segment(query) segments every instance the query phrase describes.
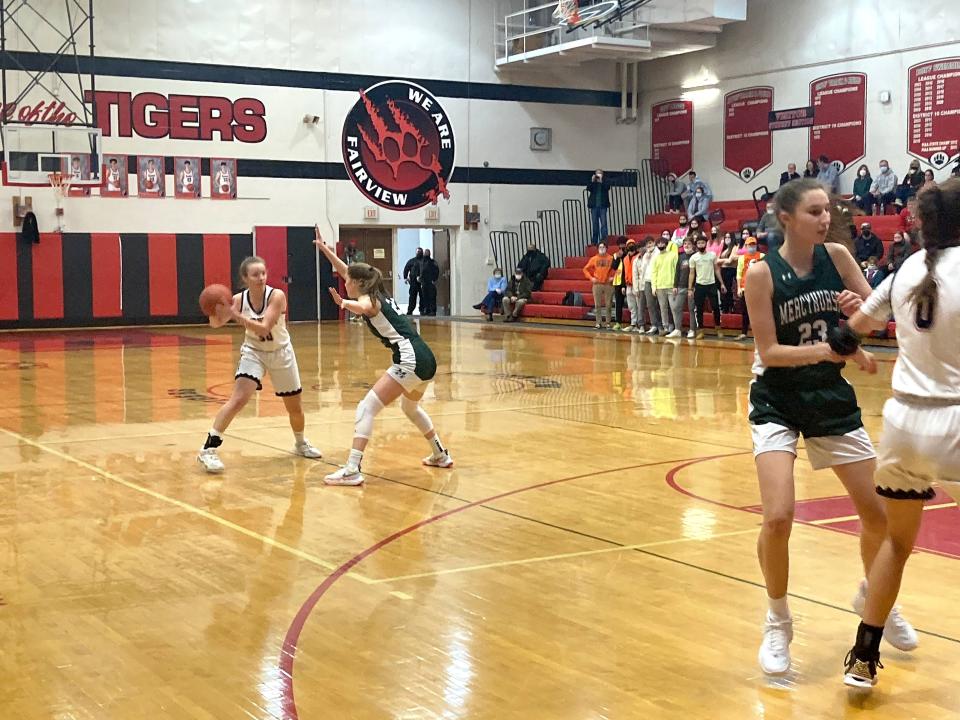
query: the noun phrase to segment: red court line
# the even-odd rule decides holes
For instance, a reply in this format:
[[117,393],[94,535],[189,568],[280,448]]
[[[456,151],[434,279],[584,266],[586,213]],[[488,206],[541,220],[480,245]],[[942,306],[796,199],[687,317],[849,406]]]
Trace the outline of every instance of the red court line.
[[395,541],[416,530],[467,510],[508,497],[534,490],[572,481],[608,474],[680,462],[682,467],[698,462],[743,454],[742,453],[707,456],[685,461],[670,460],[647,463],[622,468],[588,473],[535,484],[502,493],[463,505],[423,520],[398,531],[368,547],[338,567],[314,591],[303,604],[295,616],[284,638],[279,664],[281,672],[282,692],[281,704],[284,720],[299,720],[294,694],[293,683],[294,664],[300,636],[306,622],[318,602],[336,582],[362,561]]

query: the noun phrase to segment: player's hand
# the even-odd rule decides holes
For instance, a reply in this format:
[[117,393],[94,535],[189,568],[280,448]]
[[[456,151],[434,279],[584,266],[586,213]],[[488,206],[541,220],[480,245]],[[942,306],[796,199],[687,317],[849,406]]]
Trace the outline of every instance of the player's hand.
[[852,317],[855,312],[860,309],[864,299],[858,294],[850,290],[844,290],[837,296],[837,302],[842,312],[848,317]]
[[215,310],[216,317],[222,324],[226,324],[230,320],[234,318],[235,310],[234,312],[232,304],[222,303],[217,303]]
[[342,308],[343,299],[336,289],[332,287],[329,287],[328,290],[331,297],[338,308]]
[[321,251],[326,252],[329,250],[323,240],[321,232],[318,225],[315,225],[315,234],[314,245],[318,247]]
[[878,369],[877,362],[873,354],[864,350],[862,347],[851,357],[861,370],[869,374],[876,374]]

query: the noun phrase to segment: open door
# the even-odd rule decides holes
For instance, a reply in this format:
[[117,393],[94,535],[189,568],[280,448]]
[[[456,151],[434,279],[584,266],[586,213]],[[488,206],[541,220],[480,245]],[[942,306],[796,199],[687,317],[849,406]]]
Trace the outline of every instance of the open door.
[[433,229],[433,256],[440,269],[440,275],[437,285],[437,315],[442,316],[451,316],[451,274],[450,251],[450,232],[448,228]]
[[383,275],[385,290],[392,296],[394,289],[393,254],[393,228],[358,228],[340,227],[338,253],[341,259],[347,261],[346,254],[352,244],[362,255],[362,261],[380,270]]

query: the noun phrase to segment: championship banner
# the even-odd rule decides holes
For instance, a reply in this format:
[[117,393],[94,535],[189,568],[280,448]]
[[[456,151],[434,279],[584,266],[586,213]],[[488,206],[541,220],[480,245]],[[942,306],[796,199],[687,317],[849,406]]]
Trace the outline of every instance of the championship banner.
[[751,181],[757,173],[761,172],[772,164],[772,141],[769,123],[769,114],[773,108],[774,91],[771,86],[748,88],[728,93],[724,96],[724,168],[733,173],[745,182]]
[[693,102],[676,99],[652,105],[651,159],[664,161],[668,170],[680,176],[692,169],[693,141]]
[[844,73],[820,78],[810,82],[810,104],[814,107],[815,121],[810,130],[810,158],[817,158],[821,155],[826,155],[840,172],[865,156],[865,134],[867,77],[862,73]]
[[936,169],[942,169],[960,156],[960,58],[955,57],[927,62],[910,67],[908,76],[909,114],[909,131],[908,150],[909,154],[931,165]]

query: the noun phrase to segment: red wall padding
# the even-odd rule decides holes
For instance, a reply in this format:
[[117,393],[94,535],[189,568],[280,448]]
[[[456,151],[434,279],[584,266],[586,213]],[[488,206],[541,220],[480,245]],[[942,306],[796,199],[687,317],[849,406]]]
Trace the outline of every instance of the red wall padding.
[[176,234],[148,234],[150,314],[154,316],[178,316],[178,292],[176,238]]
[[288,289],[287,284],[283,279],[287,276],[287,227],[258,226],[255,230],[255,254],[263,258],[268,271],[267,282],[270,286],[281,289],[286,293]]
[[4,270],[4,278],[0,285],[0,320],[17,320],[19,315],[17,264],[17,252],[16,245],[18,241],[16,233],[0,233],[0,265]]
[[42,233],[40,243],[32,245],[32,267],[34,319],[62,319],[64,315],[62,236],[58,233]]
[[94,317],[118,317],[122,315],[121,304],[121,262],[120,235],[116,233],[93,233],[91,237],[92,304]]
[[213,284],[221,284],[229,288],[233,288],[233,280],[231,276],[231,257],[230,236],[218,234],[204,234],[203,239],[204,287]]

